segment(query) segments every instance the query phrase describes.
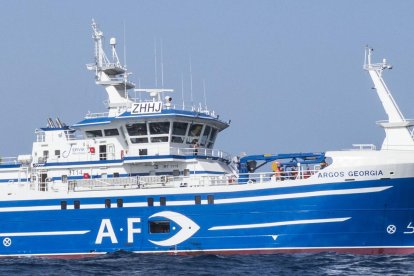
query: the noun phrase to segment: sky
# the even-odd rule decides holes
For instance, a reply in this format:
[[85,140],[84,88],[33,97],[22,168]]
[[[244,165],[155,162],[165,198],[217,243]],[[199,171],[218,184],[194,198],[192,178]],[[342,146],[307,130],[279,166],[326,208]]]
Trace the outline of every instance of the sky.
[[[302,152],[312,152],[349,149],[354,144],[375,144],[379,148],[384,137],[384,131],[374,123],[379,120],[387,119],[367,72],[363,71],[364,46],[374,47],[374,61],[381,61],[385,56],[394,68],[384,73],[384,78],[406,118],[414,118],[414,89],[411,85],[414,68],[409,67],[414,61],[414,1],[356,0],[338,1],[320,0],[309,1],[289,0],[249,1],[245,0],[173,1],[108,1],[0,0],[0,63],[3,68],[0,75],[0,107],[1,133],[0,156],[14,156],[30,153],[35,129],[46,126],[47,117],[58,117],[68,125],[81,121],[87,112],[104,112],[105,90],[94,83],[94,74],[86,69],[85,64],[93,62],[94,54],[91,26],[92,17],[104,32],[108,44],[110,37],[117,37],[118,53],[132,74],[129,79],[144,88],[155,88],[155,79],[160,86],[160,46],[162,42],[164,87],[174,89],[173,102],[182,104],[182,79],[185,101],[190,102],[190,75],[192,75],[194,103],[205,103],[224,120],[231,120],[231,126],[219,134],[215,147],[232,154],[244,152],[248,154]],[[155,48],[158,49],[158,74],[155,74]]]

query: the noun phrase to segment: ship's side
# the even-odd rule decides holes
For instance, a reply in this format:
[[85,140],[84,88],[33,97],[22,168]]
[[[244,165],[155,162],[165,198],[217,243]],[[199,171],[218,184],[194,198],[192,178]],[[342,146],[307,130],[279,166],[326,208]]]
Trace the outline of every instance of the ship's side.
[[[413,202],[411,198],[413,191],[411,172],[414,168],[414,159],[409,155],[398,152],[355,151],[347,153],[339,152],[326,153],[332,157],[333,163],[327,167],[317,171],[308,178],[301,177],[294,179],[277,180],[269,174],[257,174],[258,178],[273,178],[267,181],[242,184],[232,183],[202,187],[148,188],[90,192],[80,191],[67,194],[45,195],[37,194],[27,195],[16,200],[2,201],[0,211],[2,217],[0,237],[4,240],[0,255],[56,255],[67,256],[102,253],[123,250],[145,253],[204,253],[209,252],[232,253],[243,253],[329,251],[366,253],[413,253],[414,247]],[[361,158],[366,167],[343,165],[349,162],[358,162]],[[394,158],[405,161],[397,166],[388,161]]]
[[[135,101],[125,91],[134,88],[134,84],[128,81],[126,68],[121,65],[115,51],[115,40],[110,39],[113,51],[113,62],[105,56],[102,44],[103,34],[93,22],[93,35],[95,42],[95,63],[88,66],[95,74],[97,84],[104,86],[108,94],[108,113],[88,114],[84,119],[70,127],[57,120],[49,119],[47,127],[36,130],[36,140],[31,153],[14,159],[2,158],[0,164],[0,256],[31,256],[70,257],[87,256],[122,250],[144,253],[194,254],[201,253],[242,253],[307,252],[329,251],[359,253],[414,253],[414,202],[411,198],[414,193],[414,142],[411,134],[412,122],[403,117],[382,78],[382,72],[389,67],[387,63],[371,64],[371,50],[367,49],[365,69],[369,72],[388,116],[388,121],[378,123],[385,129],[386,137],[380,151],[369,145],[360,145],[354,150],[331,152],[253,155],[235,157],[213,148],[218,134],[230,125],[214,113],[202,108],[180,109],[173,104],[169,89],[138,89],[137,92],[148,92],[151,99],[147,101]],[[264,170],[270,164],[271,170]]]

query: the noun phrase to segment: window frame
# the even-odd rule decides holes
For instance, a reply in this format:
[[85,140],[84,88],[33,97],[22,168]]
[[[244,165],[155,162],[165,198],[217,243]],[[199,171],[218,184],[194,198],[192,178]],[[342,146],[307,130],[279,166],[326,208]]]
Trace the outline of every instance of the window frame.
[[[85,134],[87,138],[99,138],[103,137],[103,134],[102,129],[97,129],[93,130],[85,130]],[[89,135],[89,134],[93,134],[94,135]],[[100,135],[97,134],[101,133],[100,134]]]
[[[167,220],[151,220],[153,221],[148,221],[148,233],[151,234],[167,234],[171,232],[171,222]],[[155,230],[157,231],[154,231]]]

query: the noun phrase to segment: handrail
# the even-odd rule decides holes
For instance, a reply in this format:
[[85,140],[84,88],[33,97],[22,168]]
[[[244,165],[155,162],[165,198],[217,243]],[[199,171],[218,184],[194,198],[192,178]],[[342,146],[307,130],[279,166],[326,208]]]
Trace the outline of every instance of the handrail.
[[203,156],[219,158],[225,159],[227,160],[231,160],[232,156],[230,154],[220,150],[215,149],[201,148],[188,148],[170,147],[170,150],[171,154],[181,155],[186,156]]
[[0,165],[4,165],[19,164],[17,157],[0,157]]
[[107,117],[109,116],[109,112],[102,112],[98,113],[87,113],[85,116],[86,119],[100,118]]
[[273,172],[275,171],[269,172],[247,173],[239,175],[239,183],[246,183],[250,184],[257,183],[262,183],[267,182],[271,180],[274,180],[278,182],[281,181],[296,180],[300,180],[307,179],[314,175],[322,169],[317,166],[313,169],[307,169],[301,168],[298,170],[287,171]]
[[285,172],[281,173],[269,172],[252,173],[242,174],[238,176],[229,174],[215,175],[182,175],[178,176],[164,175],[143,176],[129,177],[122,177],[103,179],[89,179],[73,180],[69,181],[68,190],[73,192],[89,190],[141,189],[170,188],[197,187],[217,186],[238,185],[254,185],[272,183],[278,183],[282,184],[286,182],[298,180],[304,181],[317,173],[320,169],[316,168],[312,170],[304,169],[296,171]]
[[361,150],[359,151],[368,150],[376,150],[376,146],[373,144],[352,144],[353,147],[356,147],[352,150]]

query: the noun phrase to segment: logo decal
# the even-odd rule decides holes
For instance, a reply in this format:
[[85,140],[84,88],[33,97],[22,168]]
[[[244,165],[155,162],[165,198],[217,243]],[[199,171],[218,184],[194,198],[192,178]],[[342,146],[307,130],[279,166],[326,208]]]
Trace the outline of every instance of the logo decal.
[[196,233],[200,228],[196,223],[187,217],[181,214],[174,212],[168,211],[164,211],[152,215],[148,218],[159,217],[163,217],[169,219],[177,224],[181,227],[180,231],[170,238],[162,241],[158,241],[148,240],[153,243],[160,246],[171,246],[176,245],[183,242],[188,239]]

